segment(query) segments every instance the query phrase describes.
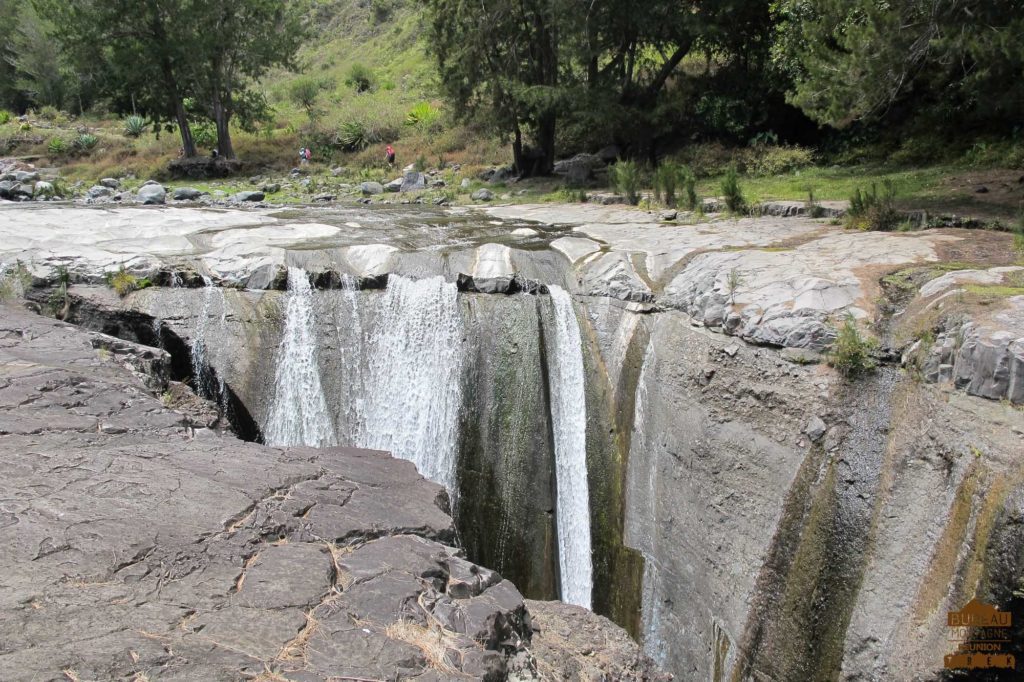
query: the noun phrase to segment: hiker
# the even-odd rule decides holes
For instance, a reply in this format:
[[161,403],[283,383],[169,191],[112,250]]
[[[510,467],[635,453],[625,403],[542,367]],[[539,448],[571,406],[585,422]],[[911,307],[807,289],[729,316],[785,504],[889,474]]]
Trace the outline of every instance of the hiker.
[[395,151],[389,143],[386,148],[386,161],[392,168],[395,164],[396,156]]
[[304,157],[306,162],[308,163],[311,159],[312,154],[311,152],[311,148],[307,147],[305,149],[305,153]]
[[306,165],[308,162],[307,153],[307,149],[303,146],[299,151],[300,165]]

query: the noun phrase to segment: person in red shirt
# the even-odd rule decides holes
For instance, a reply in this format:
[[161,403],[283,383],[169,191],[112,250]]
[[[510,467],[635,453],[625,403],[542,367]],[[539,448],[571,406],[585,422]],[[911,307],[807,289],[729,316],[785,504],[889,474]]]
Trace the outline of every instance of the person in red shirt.
[[395,151],[389,143],[386,148],[386,159],[387,163],[391,166],[395,165],[396,156]]

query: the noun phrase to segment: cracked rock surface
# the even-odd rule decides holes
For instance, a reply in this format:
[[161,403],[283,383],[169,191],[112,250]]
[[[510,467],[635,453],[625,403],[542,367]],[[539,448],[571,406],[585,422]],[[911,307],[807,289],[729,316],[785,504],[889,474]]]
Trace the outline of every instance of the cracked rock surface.
[[11,307],[0,307],[0,564],[0,669],[4,680],[148,680],[506,679],[508,657],[522,654],[532,632],[523,598],[510,582],[463,559],[452,546],[454,531],[441,488],[421,478],[412,464],[378,452],[349,449],[274,449],[195,426],[192,418],[166,408],[150,391],[159,386],[165,352],[103,337]]

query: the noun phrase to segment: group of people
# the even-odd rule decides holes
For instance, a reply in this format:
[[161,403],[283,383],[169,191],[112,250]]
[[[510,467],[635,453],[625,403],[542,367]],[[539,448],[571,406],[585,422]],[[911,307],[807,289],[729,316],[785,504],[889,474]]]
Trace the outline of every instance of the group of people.
[[[392,167],[396,164],[396,154],[392,144],[387,144],[385,151],[385,160],[388,165]],[[300,165],[304,165],[308,164],[312,156],[311,148],[305,146],[299,149],[299,154]]]

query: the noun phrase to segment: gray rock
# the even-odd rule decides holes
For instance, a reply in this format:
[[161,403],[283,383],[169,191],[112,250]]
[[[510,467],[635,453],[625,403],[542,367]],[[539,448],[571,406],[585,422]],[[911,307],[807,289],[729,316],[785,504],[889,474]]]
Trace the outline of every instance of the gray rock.
[[162,184],[155,180],[151,179],[145,181],[142,185],[142,187],[154,185],[161,186],[161,185]]
[[489,190],[485,188],[481,188],[471,194],[471,199],[475,201],[481,201],[488,202],[494,200],[494,193]]
[[324,193],[313,196],[313,201],[316,202],[325,203],[334,201],[336,197],[334,194],[328,193]]
[[426,179],[423,173],[414,171],[405,173],[402,182],[400,190],[402,192],[420,191],[426,189]]
[[264,200],[265,196],[263,192],[259,191],[242,191],[232,196],[231,200],[238,203],[249,202],[259,202]]
[[663,221],[675,221],[678,216],[678,211],[674,210],[665,210],[660,215],[660,219]]
[[371,182],[364,182],[360,184],[360,190],[363,195],[368,196],[383,194],[384,190],[383,186],[379,183],[370,181]]
[[266,194],[273,194],[279,192],[282,186],[278,183],[270,183],[266,184],[262,187],[262,191]]
[[101,186],[117,190],[120,186],[120,181],[117,179],[108,177],[100,180],[97,184]]
[[40,174],[36,171],[14,171],[14,178],[17,182],[26,184],[35,182],[40,180]]
[[189,187],[181,187],[173,189],[172,198],[177,201],[194,201],[198,199],[202,196],[202,192],[197,189]]
[[820,441],[827,431],[827,426],[821,418],[815,415],[809,420],[804,429],[804,433],[814,442]]
[[402,189],[404,178],[397,178],[385,184],[383,187],[385,193],[398,193]]
[[100,185],[96,185],[87,190],[87,197],[91,199],[109,197],[114,193],[111,189],[105,186]]
[[472,186],[472,181],[468,178],[463,178],[460,184],[460,189],[464,191],[468,191]]
[[7,199],[12,199],[12,190],[19,184],[12,180],[4,180],[0,182],[0,198]]
[[161,204],[165,203],[166,193],[165,189],[159,184],[154,182],[148,182],[140,187],[137,193],[137,200],[145,205]]
[[804,348],[783,348],[780,352],[780,356],[784,359],[795,364],[805,365],[806,364],[819,364],[825,359],[821,353]]

